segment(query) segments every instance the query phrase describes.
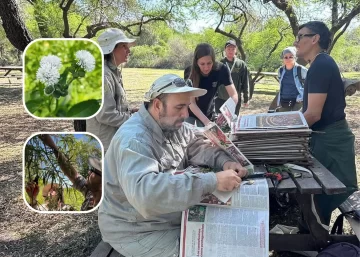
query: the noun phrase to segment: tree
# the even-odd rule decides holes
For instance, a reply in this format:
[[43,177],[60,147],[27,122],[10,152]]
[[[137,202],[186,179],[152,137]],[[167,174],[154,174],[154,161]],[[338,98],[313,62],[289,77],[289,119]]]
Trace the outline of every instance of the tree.
[[[53,27],[57,29],[61,28],[61,36],[67,38],[83,37],[84,38],[93,38],[97,32],[106,28],[111,27],[119,28],[134,36],[139,36],[144,25],[154,21],[164,21],[169,19],[172,9],[176,3],[170,2],[163,8],[154,7],[154,10],[144,10],[138,2],[133,0],[119,0],[115,1],[103,0],[84,0],[80,1],[68,0],[55,1],[33,0],[26,0],[34,10],[34,16],[40,36],[47,37],[59,37]],[[30,35],[29,31],[19,13],[19,10],[15,0],[5,0],[0,2],[0,14],[7,37],[15,48],[23,51],[28,43],[33,39]],[[55,10],[55,13],[61,13],[61,23],[55,18],[58,16],[53,16],[47,15],[47,12]],[[52,22],[56,22],[56,26],[51,26]],[[120,9],[114,8],[114,4]],[[78,32],[82,32],[81,36]]]
[[15,0],[2,0],[0,3],[0,15],[5,32],[6,36],[14,47],[22,51],[31,42],[32,38],[24,23],[22,18],[20,15],[18,7]]
[[[218,24],[215,29],[215,32],[232,39],[236,42],[238,48],[242,59],[248,62],[252,61],[247,55],[244,43],[244,37],[247,33],[249,23],[256,23],[258,26],[258,32],[263,31],[267,25],[271,24],[271,18],[279,21],[283,20],[279,17],[277,18],[269,16],[265,18],[265,22],[261,22],[261,18],[255,15],[256,11],[252,7],[248,1],[242,0],[228,0],[224,1],[212,0],[212,10],[219,14]],[[276,51],[279,45],[283,40],[288,31],[289,26],[281,22],[277,22],[277,24],[273,24],[273,28],[277,28],[273,30],[271,35],[266,38],[268,39],[265,43],[264,38],[259,41],[265,48],[260,57],[261,61],[256,62],[256,66],[252,67],[256,69],[257,73],[250,78],[250,99],[252,96],[255,83],[260,76],[260,72],[266,67],[267,69],[270,62],[269,61]],[[254,55],[250,57],[254,59]]]
[[[329,0],[323,1],[317,0],[312,3],[322,6],[321,11],[325,8],[331,8],[330,29],[332,42],[327,52],[330,54],[334,46],[338,40],[344,33],[348,28],[351,22],[354,18],[360,14],[360,1],[356,0],[351,1],[347,0]],[[284,12],[288,19],[292,29],[294,37],[298,32],[299,22],[294,7],[293,1],[289,0],[264,0],[264,4],[271,2],[275,7]]]

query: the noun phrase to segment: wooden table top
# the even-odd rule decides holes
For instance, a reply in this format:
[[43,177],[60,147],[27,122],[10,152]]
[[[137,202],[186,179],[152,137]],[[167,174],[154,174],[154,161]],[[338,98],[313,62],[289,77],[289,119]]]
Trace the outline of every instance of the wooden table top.
[[[299,178],[296,178],[290,174],[290,177],[281,181],[278,186],[277,192],[282,193],[289,193],[312,194],[326,194],[328,195],[344,193],[346,192],[346,188],[344,184],[340,181],[328,170],[318,161],[314,157],[312,166],[308,167],[313,173],[313,177],[304,176]],[[267,178],[270,193],[274,193],[275,189],[274,185],[270,178]],[[265,167],[261,166],[255,166],[255,172],[265,172]]]
[[0,66],[0,70],[20,70],[20,71],[24,68],[21,66]]

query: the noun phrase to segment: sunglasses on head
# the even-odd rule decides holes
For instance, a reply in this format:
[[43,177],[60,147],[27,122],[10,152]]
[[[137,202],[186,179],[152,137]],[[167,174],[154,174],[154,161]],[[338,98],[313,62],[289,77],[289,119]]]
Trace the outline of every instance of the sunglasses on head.
[[102,176],[101,172],[94,168],[93,167],[89,167],[90,172],[92,172],[101,177]]
[[182,87],[186,86],[193,87],[191,80],[186,80],[185,82],[185,80],[181,78],[177,78],[175,79],[171,82],[162,87],[158,90],[156,91],[159,92],[164,89],[172,85],[175,85],[177,87]]
[[293,56],[284,56],[283,59],[293,59],[295,57]]

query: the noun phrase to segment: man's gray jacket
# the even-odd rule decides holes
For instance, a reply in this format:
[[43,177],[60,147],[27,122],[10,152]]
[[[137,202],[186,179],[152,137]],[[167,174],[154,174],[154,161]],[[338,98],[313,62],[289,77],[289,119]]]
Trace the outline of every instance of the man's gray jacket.
[[190,165],[205,165],[222,169],[226,161],[234,161],[221,149],[213,146],[195,137],[194,133],[183,125],[178,131],[174,132],[170,138],[166,138],[158,124],[143,105],[138,112],[122,125],[113,138],[105,157],[104,168],[104,197],[99,210],[99,225],[104,241],[115,244],[121,244],[135,240],[139,233],[146,234],[155,231],[176,229],[180,227],[182,211],[200,202],[203,195],[215,191],[217,182],[215,173],[197,174],[187,173],[172,175],[176,169],[183,169]]

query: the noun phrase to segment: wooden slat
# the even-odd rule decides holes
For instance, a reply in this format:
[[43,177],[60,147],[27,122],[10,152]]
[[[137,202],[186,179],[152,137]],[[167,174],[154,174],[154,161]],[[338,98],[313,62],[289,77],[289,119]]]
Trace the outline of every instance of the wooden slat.
[[322,192],[322,188],[317,182],[314,178],[308,178],[304,177],[298,178],[294,178],[293,175],[291,175],[298,189],[301,194],[321,194]]
[[295,193],[297,192],[297,188],[293,180],[289,177],[290,178],[284,179],[278,184],[277,192],[282,193],[282,192],[291,193]]
[[[266,171],[265,167],[262,165],[255,165],[254,168],[255,173],[265,173]],[[271,193],[275,192],[274,191],[274,186],[271,180],[269,179],[267,179],[268,186],[270,194]]]
[[321,185],[324,192],[329,195],[336,194],[344,193],[346,192],[346,188],[344,184],[340,181],[328,170],[315,158],[313,158],[313,165],[309,167],[312,172],[313,172],[315,180]]

